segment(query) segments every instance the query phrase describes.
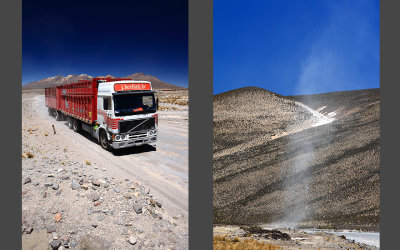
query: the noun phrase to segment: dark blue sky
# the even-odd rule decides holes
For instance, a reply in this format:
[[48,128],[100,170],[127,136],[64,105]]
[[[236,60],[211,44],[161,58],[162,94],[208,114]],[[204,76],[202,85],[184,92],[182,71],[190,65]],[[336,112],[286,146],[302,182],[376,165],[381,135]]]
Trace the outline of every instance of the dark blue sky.
[[79,1],[69,0],[33,1],[23,0],[23,25],[22,30],[23,58],[23,84],[33,81],[57,75],[80,74],[86,74],[94,76],[105,75],[124,76],[139,72],[155,76],[166,82],[186,87],[188,83],[188,0],[170,1],[159,0],[127,1],[118,0],[110,1]]
[[214,94],[246,86],[258,86],[283,95],[306,94],[379,87],[379,0],[310,0],[250,1],[214,0],[214,26],[213,30],[214,48],[213,54],[214,58]]

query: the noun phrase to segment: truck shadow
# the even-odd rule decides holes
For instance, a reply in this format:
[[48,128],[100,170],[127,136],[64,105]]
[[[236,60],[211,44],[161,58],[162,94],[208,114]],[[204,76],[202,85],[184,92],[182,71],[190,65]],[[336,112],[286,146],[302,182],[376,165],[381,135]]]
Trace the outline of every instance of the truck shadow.
[[116,156],[121,156],[133,154],[137,154],[141,153],[148,152],[156,151],[156,147],[150,146],[152,145],[145,144],[145,145],[129,147],[115,150],[112,151],[112,154]]
[[[111,153],[116,156],[122,156],[126,155],[143,153],[148,152],[156,151],[156,147],[150,146],[152,145],[145,144],[145,145],[129,147],[115,150],[112,150]],[[96,138],[92,137],[90,134],[83,130],[78,133],[81,135],[91,142],[101,147],[98,142]],[[64,121],[63,120],[64,125],[68,128],[68,123]]]

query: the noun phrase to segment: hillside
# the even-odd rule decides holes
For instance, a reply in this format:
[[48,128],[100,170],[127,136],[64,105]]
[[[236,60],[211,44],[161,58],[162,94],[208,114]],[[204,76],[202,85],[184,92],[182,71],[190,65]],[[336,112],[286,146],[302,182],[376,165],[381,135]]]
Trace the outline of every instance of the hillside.
[[379,187],[380,129],[379,112],[380,104],[379,89],[337,92],[315,95],[284,97],[259,88],[242,88],[214,96],[214,184],[213,199],[215,224],[263,224],[295,222],[301,227],[310,227],[359,228],[379,231]]
[[[76,82],[79,80],[89,80],[94,77],[84,74],[80,75],[69,75],[65,77],[60,75],[43,79],[38,81],[34,81],[23,85],[22,89],[42,89],[47,87],[60,85],[63,84],[67,84],[72,82]],[[129,78],[135,80],[143,80],[152,82],[153,89],[171,89],[173,90],[182,89],[184,88],[168,83],[162,81],[156,77],[151,75],[146,75],[142,73],[137,73],[126,76],[121,78]],[[111,74],[106,76],[108,77],[115,78]]]

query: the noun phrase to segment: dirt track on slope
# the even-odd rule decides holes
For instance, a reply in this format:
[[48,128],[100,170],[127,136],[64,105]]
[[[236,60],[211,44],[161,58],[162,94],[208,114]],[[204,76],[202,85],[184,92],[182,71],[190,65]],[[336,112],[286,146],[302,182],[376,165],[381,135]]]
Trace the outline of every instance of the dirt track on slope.
[[[125,248],[129,246],[151,248],[164,248],[173,247],[177,249],[187,248],[188,242],[188,147],[187,106],[180,106],[173,110],[159,111],[159,134],[156,148],[149,146],[134,147],[112,152],[104,151],[96,141],[84,132],[76,133],[67,127],[65,121],[55,121],[54,117],[49,116],[45,107],[43,94],[37,91],[23,91],[22,106],[23,148],[22,171],[23,181],[29,177],[32,181],[22,186],[23,193],[23,227],[33,227],[37,231],[45,230],[54,220],[54,215],[45,214],[50,210],[62,210],[64,214],[69,214],[89,226],[90,231],[84,226],[76,228],[68,228],[74,224],[65,217],[57,227],[59,236],[75,230],[82,233],[70,235],[71,243],[73,238],[77,243],[86,237],[99,237],[112,248]],[[86,206],[90,209],[94,209],[91,199],[93,191],[100,194],[104,209],[113,211],[114,214],[101,219],[98,227],[92,227],[85,208],[83,213],[73,213],[79,207]],[[125,199],[135,203],[143,202],[143,218],[126,218],[127,215],[137,216],[130,205],[124,204]],[[125,226],[119,225],[118,210],[124,211],[125,220],[133,220],[141,225]],[[81,180],[89,185],[89,189],[71,190],[71,179]],[[125,240],[130,234],[137,238],[137,244],[131,245]],[[91,181],[99,179],[103,181],[99,187],[90,185]],[[86,197],[85,202],[73,199],[74,195]],[[49,181],[60,185],[57,189],[52,188]],[[47,198],[42,198],[42,192],[48,192]],[[25,154],[29,152],[35,156],[30,158]],[[57,190],[62,190],[62,195],[56,194]],[[52,124],[55,128],[57,134],[53,133]],[[136,192],[132,185],[137,185]],[[151,204],[157,200],[158,205]],[[160,227],[168,231],[163,232]],[[63,203],[62,207],[56,205]],[[39,181],[38,185],[32,184]],[[160,229],[160,234],[155,233]]]

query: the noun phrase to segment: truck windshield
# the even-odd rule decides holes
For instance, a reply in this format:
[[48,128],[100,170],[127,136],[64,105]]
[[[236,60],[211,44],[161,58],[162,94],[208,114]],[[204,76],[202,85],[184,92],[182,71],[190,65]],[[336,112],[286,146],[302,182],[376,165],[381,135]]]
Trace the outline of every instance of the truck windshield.
[[152,113],[156,112],[156,107],[153,93],[149,94],[140,93],[136,94],[130,94],[114,95],[114,107],[116,116],[121,116],[137,114],[142,113]]

